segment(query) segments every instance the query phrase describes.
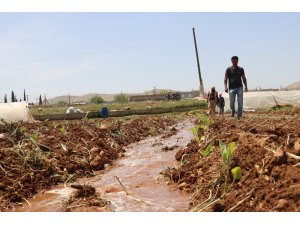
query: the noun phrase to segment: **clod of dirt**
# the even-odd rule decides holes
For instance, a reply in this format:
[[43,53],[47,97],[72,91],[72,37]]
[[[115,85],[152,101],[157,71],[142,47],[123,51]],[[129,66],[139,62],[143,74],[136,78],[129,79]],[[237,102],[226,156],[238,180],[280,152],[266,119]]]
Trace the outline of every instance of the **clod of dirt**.
[[118,155],[119,158],[124,157],[126,155],[124,153],[120,152]]
[[223,212],[225,210],[225,206],[220,203],[215,203],[217,204],[213,205],[212,210],[215,212]]
[[278,202],[275,208],[276,209],[282,209],[286,207],[287,205],[288,207],[289,202],[285,199],[281,199],[279,200],[278,201]]
[[175,149],[175,148],[179,146],[175,145],[170,147],[166,146],[162,148],[162,152],[163,151],[167,152],[165,151],[171,151]]
[[294,149],[297,151],[299,151],[300,149],[300,141],[295,141],[294,145]]
[[5,185],[2,183],[0,183],[0,190],[5,190],[6,189],[6,185]]
[[193,142],[189,143],[186,149],[181,149],[178,151],[177,152],[175,155],[175,159],[178,161],[182,160],[182,157],[186,154],[187,154],[198,152],[199,148],[198,144],[196,143],[194,142],[196,141],[191,141]]
[[274,154],[272,159],[272,163],[273,165],[277,165],[278,166],[286,163],[287,161],[287,157],[286,153],[282,150],[281,149],[277,149]]
[[96,158],[90,162],[90,165],[93,169],[98,170],[104,169],[105,165],[105,160],[103,160],[101,156],[97,155],[99,156],[96,156]]
[[250,133],[257,134],[258,132],[256,128],[254,128],[250,130]]
[[104,199],[103,199],[97,194],[95,189],[94,187],[90,185],[85,185],[75,184],[70,186],[73,188],[78,190],[71,196],[65,204],[63,208],[63,211],[107,211],[106,205],[110,203]]
[[75,184],[70,186],[73,188],[78,190],[77,191],[74,196],[75,198],[88,197],[94,195],[96,192],[95,188],[93,186],[87,185],[77,185]]
[[189,186],[186,182],[181,183],[178,187],[181,191],[182,190],[190,188],[190,184]]
[[182,157],[185,153],[185,149],[181,149],[178,151],[177,152],[175,155],[175,159],[178,161],[180,161]]
[[105,206],[106,202],[101,199],[92,199],[89,203],[90,206],[102,206],[102,208],[104,204]]
[[92,147],[90,151],[90,152],[94,154],[98,154],[100,151],[100,149],[96,147]]
[[178,131],[174,126],[170,131],[162,136],[162,138],[168,138],[176,134]]
[[111,187],[107,187],[104,191],[104,193],[108,193],[117,192],[123,191],[121,189],[113,186]]

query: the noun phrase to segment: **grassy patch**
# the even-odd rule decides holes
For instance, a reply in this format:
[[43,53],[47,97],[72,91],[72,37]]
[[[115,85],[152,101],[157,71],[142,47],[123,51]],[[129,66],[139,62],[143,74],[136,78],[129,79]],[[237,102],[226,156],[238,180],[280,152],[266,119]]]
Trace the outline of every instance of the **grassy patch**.
[[[100,108],[106,107],[110,110],[125,110],[129,109],[131,110],[150,109],[171,108],[175,108],[194,107],[205,108],[207,105],[205,101],[193,100],[182,100],[180,101],[157,101],[135,102],[123,103],[101,104],[92,104],[75,106],[75,108],[78,108],[85,112],[92,111],[98,111],[102,109]],[[58,114],[62,114],[65,113],[68,108],[68,106],[61,107],[55,106],[43,107],[40,111],[38,106],[30,108],[31,115],[35,115]]]

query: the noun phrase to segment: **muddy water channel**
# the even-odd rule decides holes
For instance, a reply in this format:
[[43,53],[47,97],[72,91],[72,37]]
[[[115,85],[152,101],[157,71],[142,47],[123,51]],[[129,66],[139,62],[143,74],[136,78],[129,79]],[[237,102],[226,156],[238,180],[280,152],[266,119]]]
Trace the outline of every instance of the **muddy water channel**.
[[[98,173],[95,177],[79,179],[76,183],[83,184],[88,184],[94,186],[97,192],[105,199],[110,202],[106,208],[107,211],[126,212],[153,211],[162,212],[187,211],[188,208],[189,196],[181,191],[178,191],[173,185],[166,182],[160,173],[163,169],[178,165],[174,157],[177,151],[187,145],[193,137],[191,130],[193,123],[188,120],[174,126],[177,131],[170,137],[170,130],[159,136],[155,137],[151,137],[139,142],[130,145],[126,147],[125,157],[118,160],[113,165]],[[22,207],[16,209],[16,211],[62,211],[63,204],[73,193],[74,189],[69,187],[72,184],[68,183],[68,185],[63,185],[57,186],[52,189],[36,195],[33,199],[29,199],[27,205],[25,202]],[[90,209],[85,207],[79,208],[75,211],[98,211],[96,208]]]

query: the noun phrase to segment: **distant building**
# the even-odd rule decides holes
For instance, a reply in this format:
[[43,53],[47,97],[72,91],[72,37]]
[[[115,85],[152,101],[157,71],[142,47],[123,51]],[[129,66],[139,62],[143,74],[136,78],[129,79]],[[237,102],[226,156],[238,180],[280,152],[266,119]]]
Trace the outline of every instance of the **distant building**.
[[[167,93],[163,94],[149,94],[141,95],[129,96],[129,101],[161,101],[166,99],[166,97]],[[187,92],[177,92],[181,94],[181,99],[191,99],[199,96],[200,94],[200,92],[198,91],[189,91]],[[177,91],[172,91],[172,93],[175,93]]]
[[129,101],[158,101],[163,100],[167,97],[166,96],[165,94],[156,94],[154,95],[143,95],[129,96]]
[[189,99],[197,97],[199,97],[200,93],[200,91],[190,91],[186,92],[178,92],[181,94],[181,98],[184,99]]
[[71,104],[73,105],[86,105],[88,103],[84,101],[79,101],[81,102],[75,102]]

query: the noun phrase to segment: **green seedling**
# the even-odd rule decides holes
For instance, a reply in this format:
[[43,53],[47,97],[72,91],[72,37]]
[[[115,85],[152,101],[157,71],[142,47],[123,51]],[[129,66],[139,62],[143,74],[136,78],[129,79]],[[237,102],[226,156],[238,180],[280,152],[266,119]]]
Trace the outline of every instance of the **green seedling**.
[[38,142],[39,138],[40,140],[40,135],[38,131],[33,131],[35,132],[31,135],[30,135],[29,139],[33,142]]
[[209,127],[210,123],[211,125],[211,120],[206,115],[202,114],[199,115],[200,124],[200,128],[201,128],[205,131],[207,131]]
[[240,179],[242,175],[241,168],[240,167],[236,167],[232,169],[231,172],[233,176],[234,181],[237,180],[239,180]]
[[[206,133],[207,132],[212,121],[205,115],[204,114],[200,114],[199,117],[199,122],[200,124],[195,127],[192,128],[192,132],[195,137],[195,139],[198,143],[200,142],[204,142],[206,139],[207,138]],[[202,135],[199,139],[199,135],[198,133],[199,129],[203,130],[204,131],[204,135]]]
[[60,129],[59,127],[59,131],[64,135],[66,134],[66,130],[64,124]]
[[235,143],[233,142],[231,142],[227,145],[225,144],[221,141],[219,141],[219,144],[221,152],[222,162],[224,170],[225,182],[225,184],[224,189],[226,193],[227,191],[227,184],[229,173],[230,168],[232,164],[232,160],[234,152],[235,147]]
[[23,134],[27,131],[26,127],[23,127],[23,126],[19,128],[20,133]]
[[204,157],[208,156],[210,153],[214,151],[215,147],[210,145],[208,146],[207,146],[205,150],[201,152],[201,155]]
[[99,128],[101,124],[99,121],[96,121],[95,124],[96,128]]
[[58,125],[59,124],[54,121],[53,124],[52,124],[54,129],[56,129]]
[[199,126],[195,126],[197,127],[194,127],[191,129],[196,141],[199,143],[200,141],[198,134]]

